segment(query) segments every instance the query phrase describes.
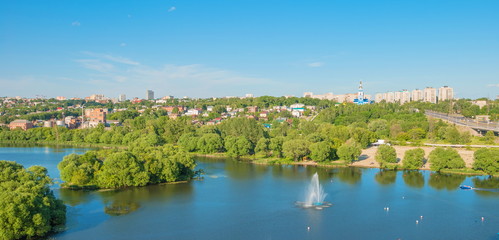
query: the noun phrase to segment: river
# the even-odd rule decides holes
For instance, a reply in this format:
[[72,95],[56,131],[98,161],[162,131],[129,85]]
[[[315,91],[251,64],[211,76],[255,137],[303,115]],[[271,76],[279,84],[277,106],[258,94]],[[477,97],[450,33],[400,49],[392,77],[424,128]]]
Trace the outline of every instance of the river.
[[[68,205],[67,230],[50,237],[54,239],[261,239],[499,239],[499,194],[496,190],[499,186],[499,179],[436,174],[429,171],[411,172],[356,168],[338,168],[334,169],[298,166],[264,166],[231,160],[198,158],[198,167],[205,170],[204,179],[186,183],[168,184],[112,191],[79,191],[59,189],[57,185],[53,186],[54,193]],[[83,153],[87,149],[39,147],[2,147],[0,151],[0,159],[16,161],[26,166],[41,165],[47,168],[51,177],[60,182],[57,163],[66,155],[72,153]],[[316,171],[327,195],[326,200],[334,205],[322,210],[300,208],[295,206],[295,201],[305,201],[307,187]],[[458,189],[460,183],[488,189],[484,191]]]

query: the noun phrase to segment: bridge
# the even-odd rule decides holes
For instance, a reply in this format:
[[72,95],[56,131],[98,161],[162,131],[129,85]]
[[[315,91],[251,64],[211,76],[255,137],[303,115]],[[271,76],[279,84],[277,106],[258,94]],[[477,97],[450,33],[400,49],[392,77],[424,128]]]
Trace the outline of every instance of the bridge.
[[481,134],[485,134],[488,131],[492,131],[496,134],[499,134],[499,122],[483,122],[477,121],[473,119],[468,118],[459,116],[453,116],[448,114],[427,110],[426,109],[425,114],[428,116],[445,120],[454,124],[464,126],[471,128]]

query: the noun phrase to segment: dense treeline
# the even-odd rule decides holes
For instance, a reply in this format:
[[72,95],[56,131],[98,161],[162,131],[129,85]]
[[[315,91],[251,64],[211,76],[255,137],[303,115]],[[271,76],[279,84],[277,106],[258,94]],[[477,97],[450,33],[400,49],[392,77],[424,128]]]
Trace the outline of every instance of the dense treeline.
[[[252,118],[240,117],[225,119],[220,125],[195,125],[190,117],[169,118],[164,110],[148,109],[142,113],[132,110],[117,113],[112,117],[124,120],[123,126],[116,126],[106,129],[101,125],[92,129],[81,129],[69,130],[61,127],[47,128],[36,128],[25,131],[0,129],[0,140],[13,141],[46,141],[68,143],[106,144],[124,146],[155,147],[170,144],[178,145],[187,152],[208,154],[223,153],[230,157],[253,156],[260,158],[268,158],[268,161],[296,161],[308,159],[318,162],[341,160],[348,164],[357,159],[362,150],[378,139],[387,139],[395,143],[404,144],[408,142],[416,143],[428,140],[445,143],[469,143],[473,137],[467,132],[461,133],[454,127],[439,120],[427,119],[420,109],[413,106],[387,103],[365,105],[342,104],[321,110],[314,120],[291,118],[286,121],[272,121],[270,125]],[[408,169],[420,164],[419,153],[408,158]],[[278,104],[276,98],[271,98],[267,103],[263,97],[259,98],[260,104]],[[256,99],[233,99],[234,102],[248,102],[255,103]],[[487,142],[494,142],[494,135],[479,138]],[[393,160],[379,161],[386,166],[392,166]],[[210,100],[198,100],[207,104],[211,104]],[[228,99],[214,100],[225,103]],[[293,101],[288,99],[280,99],[279,101]]]
[[47,175],[47,171],[44,167],[34,166],[26,169],[21,165],[11,161],[0,161],[0,239],[30,239],[45,236],[50,233],[56,231],[65,224],[66,218],[66,208],[62,201],[55,198],[53,193],[48,186],[53,182]]
[[194,175],[195,162],[190,154],[177,147],[169,144],[159,147],[143,147],[138,145],[132,146],[126,150],[109,149],[96,151],[89,151],[82,155],[72,154],[67,156],[57,165],[61,173],[61,179],[65,182],[63,186],[73,188],[121,188],[135,186],[143,186],[151,184],[180,181],[191,179]]

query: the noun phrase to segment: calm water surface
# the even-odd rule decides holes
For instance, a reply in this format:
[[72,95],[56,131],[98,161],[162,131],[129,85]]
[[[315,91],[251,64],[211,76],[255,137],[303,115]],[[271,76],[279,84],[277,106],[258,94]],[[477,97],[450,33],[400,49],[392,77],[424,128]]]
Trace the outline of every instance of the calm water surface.
[[[116,191],[74,191],[54,188],[55,193],[68,205],[68,217],[67,230],[52,237],[56,239],[296,239],[499,239],[499,180],[482,177],[472,177],[432,174],[428,171],[416,172],[405,172],[381,171],[377,169],[345,168],[332,169],[291,166],[262,166],[228,160],[200,159],[197,166],[205,171],[204,179],[185,183],[133,188]],[[0,148],[0,159],[16,161],[26,166],[39,165],[47,167],[52,178],[59,178],[59,173],[56,166],[65,154],[82,153],[86,149],[37,147],[23,148]],[[306,189],[314,172],[319,173],[321,183],[328,194],[325,200],[333,203],[332,207],[322,210],[295,208],[294,201],[304,201]],[[458,190],[460,183],[489,189],[488,191]]]

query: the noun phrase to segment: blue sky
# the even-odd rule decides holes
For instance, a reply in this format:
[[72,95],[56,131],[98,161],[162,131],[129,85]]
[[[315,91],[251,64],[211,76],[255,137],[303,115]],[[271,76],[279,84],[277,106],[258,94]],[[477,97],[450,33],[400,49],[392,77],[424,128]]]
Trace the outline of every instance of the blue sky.
[[32,97],[36,95],[78,97],[99,93],[116,98],[121,92],[130,97],[145,97],[146,88],[154,90],[158,98],[166,95],[200,97],[241,96],[247,93],[276,96],[289,95],[301,96],[306,90],[319,94],[329,92],[336,94],[355,92],[359,81],[364,81],[365,91],[369,94],[380,92],[448,85],[455,88],[456,96],[462,98],[495,97],[499,91],[499,0],[465,0],[361,1],[355,0],[293,1],[275,0],[153,1],[40,0],[26,1],[3,1],[0,13],[0,96],[23,96]]

